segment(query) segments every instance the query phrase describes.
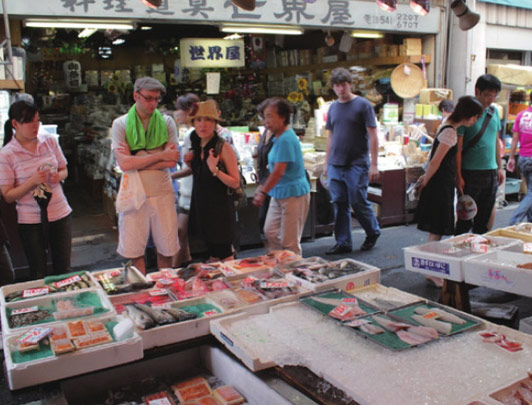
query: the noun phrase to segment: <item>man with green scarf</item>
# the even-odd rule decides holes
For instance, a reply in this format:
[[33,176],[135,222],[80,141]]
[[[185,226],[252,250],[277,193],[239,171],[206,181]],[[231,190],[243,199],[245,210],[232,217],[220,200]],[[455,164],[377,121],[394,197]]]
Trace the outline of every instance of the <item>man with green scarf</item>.
[[135,102],[128,113],[114,120],[112,127],[112,147],[117,163],[123,172],[138,172],[144,189],[145,199],[139,209],[133,209],[119,213],[118,227],[119,231],[119,243],[117,251],[121,256],[131,259],[134,266],[144,273],[146,273],[144,255],[150,231],[157,251],[157,261],[159,269],[171,266],[171,259],[179,250],[177,230],[177,214],[175,208],[175,197],[168,168],[175,167],[179,158],[177,130],[172,117],[162,115],[156,107],[166,91],[165,87],[157,80],[150,77],[144,77],[136,80],[133,95]]

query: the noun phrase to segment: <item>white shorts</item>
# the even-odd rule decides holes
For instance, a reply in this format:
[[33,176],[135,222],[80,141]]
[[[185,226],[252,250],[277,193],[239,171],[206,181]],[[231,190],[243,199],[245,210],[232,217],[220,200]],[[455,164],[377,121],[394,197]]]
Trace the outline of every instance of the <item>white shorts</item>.
[[122,256],[126,258],[136,258],[144,256],[147,243],[151,230],[152,238],[158,253],[164,256],[169,257],[174,256],[179,251],[177,214],[175,208],[175,194],[161,195],[163,196],[148,197],[142,206],[139,210],[119,214],[118,222],[119,236],[119,242],[117,252]]

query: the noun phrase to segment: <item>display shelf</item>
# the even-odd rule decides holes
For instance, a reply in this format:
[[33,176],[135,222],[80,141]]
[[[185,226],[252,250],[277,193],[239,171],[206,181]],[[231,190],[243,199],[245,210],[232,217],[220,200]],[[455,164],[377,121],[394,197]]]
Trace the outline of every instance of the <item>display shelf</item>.
[[0,80],[0,89],[17,90],[19,90],[24,91],[25,87],[24,81],[20,80]]
[[314,71],[324,69],[329,69],[339,67],[347,67],[355,65],[369,66],[373,65],[377,66],[398,65],[402,63],[410,63],[417,64],[421,63],[421,59],[424,58],[425,63],[431,63],[431,55],[418,55],[416,56],[405,56],[383,57],[342,61],[298,66],[291,66],[271,68],[267,68],[263,70],[266,73],[285,73],[289,74],[304,71]]

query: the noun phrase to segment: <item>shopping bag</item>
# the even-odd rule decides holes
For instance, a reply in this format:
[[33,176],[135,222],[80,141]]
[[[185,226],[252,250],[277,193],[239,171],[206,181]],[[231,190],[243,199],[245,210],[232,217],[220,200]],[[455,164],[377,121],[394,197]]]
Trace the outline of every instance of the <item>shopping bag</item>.
[[140,175],[137,170],[131,170],[123,173],[120,184],[119,190],[116,201],[116,208],[117,214],[140,209],[146,199],[146,196]]

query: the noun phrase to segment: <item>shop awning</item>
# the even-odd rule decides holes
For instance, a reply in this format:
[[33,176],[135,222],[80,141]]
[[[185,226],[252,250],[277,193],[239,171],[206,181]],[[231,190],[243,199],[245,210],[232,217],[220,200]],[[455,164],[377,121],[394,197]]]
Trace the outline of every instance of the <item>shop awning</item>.
[[481,2],[490,3],[494,4],[507,6],[519,8],[530,9],[532,10],[532,0],[478,0]]

